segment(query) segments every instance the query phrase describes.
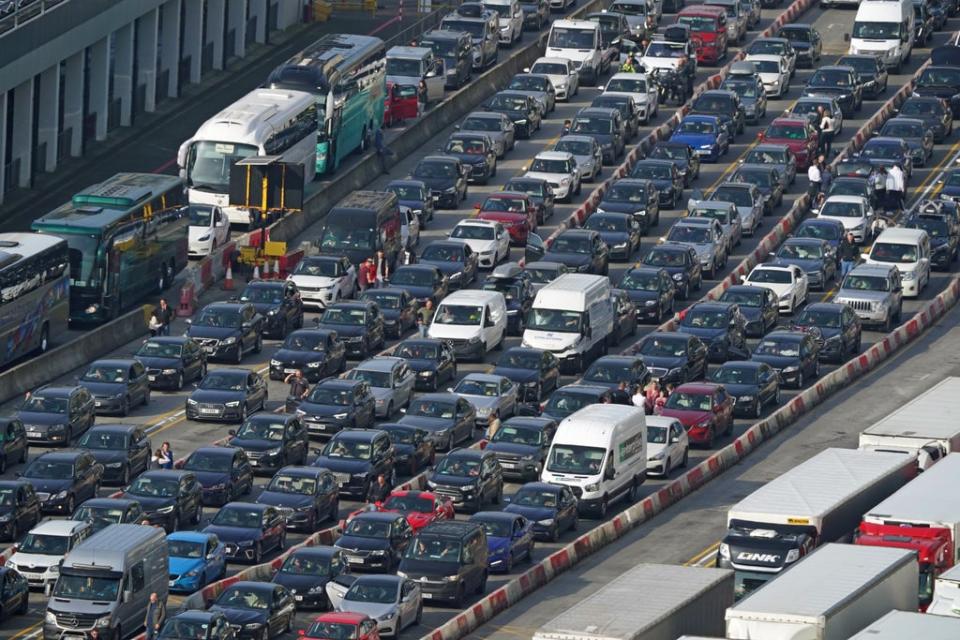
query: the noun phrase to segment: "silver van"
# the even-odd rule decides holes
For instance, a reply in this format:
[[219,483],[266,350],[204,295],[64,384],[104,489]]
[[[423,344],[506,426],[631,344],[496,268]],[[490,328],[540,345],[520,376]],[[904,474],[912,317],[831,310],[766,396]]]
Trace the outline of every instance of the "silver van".
[[92,629],[97,628],[102,638],[121,639],[142,627],[150,595],[155,592],[161,602],[166,602],[168,591],[168,558],[166,538],[161,528],[132,524],[113,524],[92,536],[68,553],[60,568],[60,573],[48,603],[43,629],[43,640],[86,638]]

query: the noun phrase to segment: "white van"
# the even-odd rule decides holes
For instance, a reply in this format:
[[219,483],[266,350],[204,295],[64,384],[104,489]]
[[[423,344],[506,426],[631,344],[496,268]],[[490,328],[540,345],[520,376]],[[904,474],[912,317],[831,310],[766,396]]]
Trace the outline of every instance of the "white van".
[[597,404],[588,406],[572,414],[561,422],[553,439],[541,477],[541,481],[569,486],[578,499],[579,511],[583,514],[593,513],[602,518],[606,516],[609,504],[626,497],[632,502],[640,499],[640,487],[646,479],[647,459],[646,446],[646,417],[643,409],[627,405]]
[[602,41],[599,23],[585,20],[555,20],[550,29],[545,56],[571,60],[578,69],[580,85],[596,85],[600,78]]
[[924,229],[888,228],[883,231],[874,242],[866,261],[869,264],[896,265],[901,275],[904,297],[917,297],[929,282],[931,265],[931,253],[929,236]]
[[37,525],[18,543],[14,555],[6,562],[5,567],[17,570],[28,582],[30,588],[42,588],[47,593],[59,577],[60,567],[66,555],[92,534],[92,526],[88,522],[69,520],[47,520]]
[[532,309],[528,313],[522,339],[522,346],[550,351],[561,361],[561,367],[579,373],[594,359],[605,352],[608,340],[613,331],[614,320],[610,280],[605,276],[575,273],[567,273],[538,290]]
[[914,43],[914,9],[912,0],[868,0],[860,2],[850,37],[849,54],[865,54],[877,56],[887,67],[899,71],[902,65],[909,61]]
[[428,331],[428,337],[451,341],[458,359],[470,358],[481,360],[490,349],[501,348],[506,335],[507,323],[507,313],[504,295],[500,292],[480,290],[460,290],[449,295],[441,301],[437,308]]

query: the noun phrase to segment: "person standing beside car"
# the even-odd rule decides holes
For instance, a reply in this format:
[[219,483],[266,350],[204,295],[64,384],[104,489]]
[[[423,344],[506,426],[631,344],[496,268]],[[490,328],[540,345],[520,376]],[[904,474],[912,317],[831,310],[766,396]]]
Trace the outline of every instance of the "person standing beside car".
[[166,612],[164,603],[159,600],[157,593],[151,593],[144,620],[146,640],[152,640],[158,633],[164,621]]
[[852,232],[848,232],[846,242],[841,244],[840,252],[841,264],[841,281],[845,278],[848,273],[853,269],[860,257],[860,252],[855,243],[854,237]]

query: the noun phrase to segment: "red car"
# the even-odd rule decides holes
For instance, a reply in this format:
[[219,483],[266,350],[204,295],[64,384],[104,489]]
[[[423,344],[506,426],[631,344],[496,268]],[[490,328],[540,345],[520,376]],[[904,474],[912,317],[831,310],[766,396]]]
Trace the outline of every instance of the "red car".
[[795,156],[798,170],[806,170],[815,158],[818,145],[818,133],[805,117],[795,116],[776,118],[770,123],[765,131],[758,134],[759,140],[765,143],[781,144],[787,146]]
[[418,104],[417,87],[410,85],[399,85],[392,82],[387,82],[384,113],[384,127],[389,127],[394,124],[401,123],[406,119],[418,117]]
[[330,612],[316,617],[308,630],[298,630],[298,636],[303,640],[342,640],[346,638],[353,640],[380,640],[377,622],[365,614],[344,612]]
[[683,8],[678,14],[677,23],[689,25],[691,40],[694,43],[698,62],[709,64],[717,64],[719,60],[727,55],[728,42],[726,10],[722,7],[701,5],[694,4]]
[[508,231],[514,245],[525,246],[530,232],[535,232],[537,228],[537,221],[543,216],[539,210],[541,206],[533,201],[528,194],[515,192],[496,192],[489,195],[483,204],[475,205],[479,219],[500,222]]
[[356,515],[365,511],[395,512],[403,514],[411,528],[415,532],[435,521],[442,520],[454,519],[454,507],[451,499],[428,491],[410,490],[393,490],[385,502],[368,505],[350,514],[343,523],[343,528]]
[[734,400],[725,390],[723,386],[710,383],[689,383],[678,386],[669,397],[660,415],[678,419],[685,426],[691,444],[703,444],[710,448],[714,445],[715,438],[719,435],[729,435],[733,429],[733,418]]

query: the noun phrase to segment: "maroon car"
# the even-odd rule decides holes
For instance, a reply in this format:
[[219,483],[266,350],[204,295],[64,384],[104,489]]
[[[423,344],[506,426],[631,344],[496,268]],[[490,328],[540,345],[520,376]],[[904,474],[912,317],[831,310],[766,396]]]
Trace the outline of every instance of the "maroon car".
[[765,131],[758,134],[758,138],[765,143],[785,144],[793,153],[796,158],[797,170],[807,170],[815,158],[818,145],[818,134],[807,118],[802,116],[785,116],[773,119]]
[[688,383],[679,386],[671,394],[661,413],[662,416],[678,418],[685,427],[691,444],[702,444],[712,449],[716,436],[730,434],[733,429],[733,419],[734,399],[727,393],[722,385],[707,383]]
[[528,194],[513,192],[496,192],[489,195],[482,205],[477,203],[478,218],[501,223],[508,230],[513,245],[526,246],[528,234],[532,231],[536,231],[538,219],[542,218],[541,205],[534,202]]

